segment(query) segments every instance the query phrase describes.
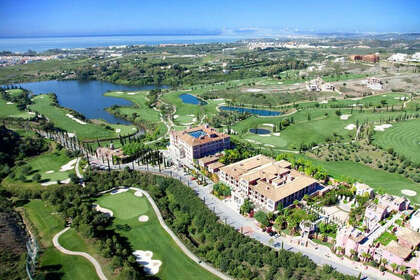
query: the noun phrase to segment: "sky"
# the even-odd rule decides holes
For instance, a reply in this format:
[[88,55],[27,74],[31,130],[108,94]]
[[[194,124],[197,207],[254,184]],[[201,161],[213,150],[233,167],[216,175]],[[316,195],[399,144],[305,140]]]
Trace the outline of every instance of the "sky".
[[62,1],[58,0],[0,0],[0,37],[17,36],[70,35],[113,34],[227,34],[245,32],[264,33],[288,31],[343,32],[420,32],[420,0],[414,0],[293,0],[205,0],[186,1],[182,0],[103,0],[99,1],[83,0]]

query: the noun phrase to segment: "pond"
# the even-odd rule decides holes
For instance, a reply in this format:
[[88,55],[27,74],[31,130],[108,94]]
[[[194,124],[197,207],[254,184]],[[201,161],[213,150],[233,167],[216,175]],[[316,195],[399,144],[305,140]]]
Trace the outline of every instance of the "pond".
[[224,106],[219,106],[220,110],[229,111],[234,111],[242,113],[248,113],[261,116],[277,116],[281,114],[283,113],[277,111],[273,111],[261,109],[257,109],[240,107]]
[[51,81],[45,81],[16,84],[33,92],[33,94],[50,93],[55,93],[60,105],[74,110],[82,114],[89,119],[102,119],[109,123],[115,124],[119,123],[124,124],[131,124],[127,121],[116,117],[105,110],[105,109],[114,105],[125,106],[129,106],[133,104],[129,101],[121,98],[108,97],[103,95],[106,91],[123,91],[150,90],[156,88],[153,86],[134,87],[114,84],[112,83],[100,81],[79,81],[75,80],[69,81],[59,81],[53,80]]
[[267,129],[255,128],[257,129],[253,128],[249,130],[252,133],[262,135],[270,134],[271,132],[271,131]]
[[205,105],[208,103],[198,98],[197,97],[190,94],[181,94],[179,96],[183,102],[183,103],[197,105]]

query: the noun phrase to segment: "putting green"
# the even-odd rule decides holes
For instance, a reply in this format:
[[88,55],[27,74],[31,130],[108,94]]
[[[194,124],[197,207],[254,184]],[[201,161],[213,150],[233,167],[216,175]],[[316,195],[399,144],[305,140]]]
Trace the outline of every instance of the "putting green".
[[391,128],[387,128],[384,132],[375,132],[375,143],[382,147],[386,149],[391,148],[399,154],[405,156],[416,163],[420,163],[420,119],[412,120],[401,122],[394,124]]

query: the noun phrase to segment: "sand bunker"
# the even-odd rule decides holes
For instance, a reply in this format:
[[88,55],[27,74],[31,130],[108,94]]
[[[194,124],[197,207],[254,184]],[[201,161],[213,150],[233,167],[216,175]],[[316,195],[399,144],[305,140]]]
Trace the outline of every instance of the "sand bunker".
[[113,211],[109,209],[105,208],[102,207],[98,205],[93,205],[95,206],[95,210],[102,213],[109,215],[111,218],[113,215]]
[[68,133],[68,137],[72,137],[70,138],[75,137],[75,133]]
[[322,104],[328,104],[328,100],[324,100],[318,103]]
[[69,184],[71,180],[72,179],[68,178],[64,180],[59,181],[61,182],[59,183],[65,184]]
[[264,144],[264,146],[271,147],[276,147],[274,145],[270,144]]
[[49,181],[47,182],[41,183],[42,186],[46,186],[53,185],[59,183],[56,181]]
[[350,124],[346,126],[345,129],[348,130],[352,130],[356,128],[356,125],[354,124]]
[[195,115],[193,114],[191,114],[186,116],[195,117]]
[[138,197],[142,197],[143,196],[143,192],[139,190],[138,190],[133,194]]
[[173,118],[176,119],[180,116],[178,115],[174,115]]
[[51,174],[55,172],[54,170],[50,170],[45,172],[47,174]]
[[5,104],[9,105],[13,105],[15,103],[11,102],[8,102]]
[[275,136],[280,136],[280,133],[278,132],[272,134]]
[[136,262],[137,262],[143,266],[146,273],[152,275],[153,275],[157,274],[162,263],[160,260],[152,260],[153,252],[149,251],[147,251],[137,250],[133,252],[133,254],[136,258]]
[[272,136],[269,134],[261,134],[258,136],[265,137]]
[[66,164],[62,166],[61,165],[60,172],[68,171],[74,169],[74,165],[76,164],[77,160],[78,159],[74,159],[70,161]]
[[122,130],[118,128],[114,131],[117,133],[120,133],[121,131]]
[[126,94],[131,95],[136,95],[138,93],[134,92],[129,92]]
[[390,124],[384,124],[382,125],[378,125],[374,127],[374,130],[377,131],[386,131],[384,130],[393,126]]
[[263,126],[268,126],[273,127],[276,125],[269,123],[264,123]]
[[120,193],[126,192],[130,189],[126,188],[121,188],[123,189],[118,189],[111,191],[111,195],[119,194]]
[[414,196],[418,193],[415,191],[406,189],[402,189],[404,190],[401,190],[401,193],[408,196]]
[[70,114],[66,114],[66,116],[75,121],[79,123],[79,124],[86,125],[87,123],[79,119],[78,119],[72,115]]
[[249,88],[245,91],[250,92],[255,92],[253,93],[258,92],[262,92],[263,90],[262,89],[254,88]]
[[348,120],[351,115],[349,114],[344,114],[340,116],[340,119],[343,120]]
[[139,221],[140,222],[147,222],[149,219],[150,218],[146,215],[141,215],[141,217],[140,215],[138,219]]

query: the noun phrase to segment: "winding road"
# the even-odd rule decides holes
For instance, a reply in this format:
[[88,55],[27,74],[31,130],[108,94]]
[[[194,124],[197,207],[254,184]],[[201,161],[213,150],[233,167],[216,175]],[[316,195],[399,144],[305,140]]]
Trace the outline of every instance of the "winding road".
[[85,258],[90,262],[92,263],[95,268],[96,272],[98,276],[101,280],[107,280],[106,276],[104,274],[100,265],[97,261],[97,260],[87,253],[84,252],[72,251],[66,249],[61,246],[58,240],[61,235],[70,229],[70,227],[67,227],[58,233],[53,237],[53,241],[54,247],[64,254],[71,255],[81,256]]

